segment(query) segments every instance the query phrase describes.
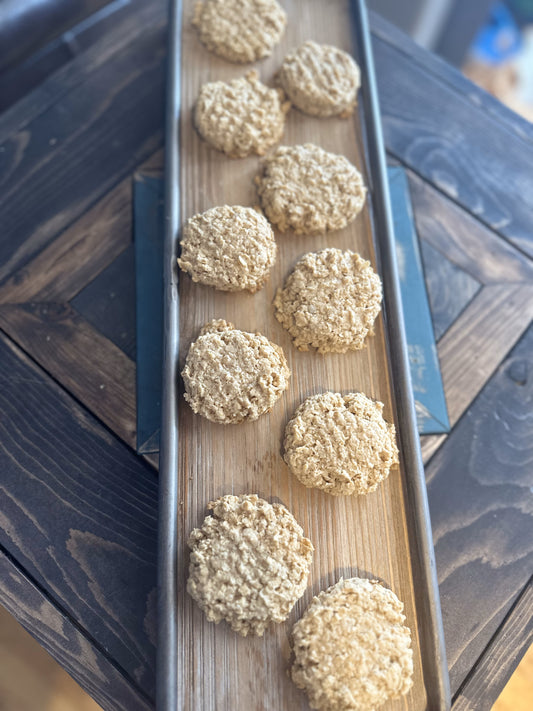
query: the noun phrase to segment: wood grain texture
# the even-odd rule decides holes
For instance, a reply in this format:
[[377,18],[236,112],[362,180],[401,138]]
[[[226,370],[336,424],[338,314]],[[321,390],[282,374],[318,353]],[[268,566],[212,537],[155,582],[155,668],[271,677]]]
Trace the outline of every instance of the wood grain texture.
[[132,197],[131,178],[128,177],[107,194],[93,207],[36,256],[29,264],[8,278],[0,288],[0,303],[22,303],[30,301],[45,302],[65,302],[71,299],[128,247],[132,239]]
[[2,232],[0,236],[0,281],[24,264],[71,222],[158,147],[162,139],[163,103],[163,66],[165,55],[165,28],[148,26],[136,41],[110,57],[106,64],[97,68],[80,84],[71,89],[61,102],[53,104],[33,121],[8,137],[0,147],[0,208],[3,217]]
[[41,366],[62,384],[120,437],[131,446],[135,447],[135,364],[116,346],[98,332],[67,304],[31,304],[0,306],[0,326],[10,333],[20,346],[30,353],[35,353]]
[[533,317],[533,284],[500,284],[487,286],[478,293],[471,303],[449,329],[438,344],[438,349],[450,420],[452,427],[465,411],[514,344],[529,325]]
[[503,363],[433,458],[427,470],[428,489],[452,690],[458,690],[530,577],[533,564],[533,500],[530,462],[533,454],[533,326],[529,327],[523,338]]
[[[454,711],[474,711],[480,708],[491,708],[496,700],[495,711],[503,711],[504,707],[510,711],[517,711],[519,707],[524,709],[529,708],[531,697],[512,698],[509,704],[500,704],[499,696],[511,673],[516,667],[522,656],[533,643],[533,580],[530,580],[508,615],[502,628],[493,638],[459,692],[453,707]],[[533,675],[529,674],[529,688],[525,688],[526,693],[530,691],[533,680]]]
[[438,341],[448,328],[455,320],[475,295],[481,286],[475,279],[452,263],[427,242],[421,240],[420,245],[426,282],[432,317],[435,337]]
[[[74,623],[70,617],[62,613],[54,603],[4,552],[0,550],[0,603],[37,641],[77,682],[105,711],[150,711],[153,707],[152,703],[130,683],[103,650]],[[21,678],[22,666],[13,664],[13,656],[1,670],[17,675],[9,681],[14,685],[23,686],[23,691],[16,694],[16,699],[8,694],[3,694],[0,703],[1,711],[19,711],[23,709],[50,708],[49,700],[43,693],[43,685],[36,684],[35,656],[23,658],[29,667],[28,675]],[[45,676],[48,689],[50,685],[50,665],[41,665],[40,673]],[[69,699],[63,697],[63,703],[54,705],[56,709],[65,709]],[[75,707],[76,711],[95,707],[93,703]],[[26,654],[28,649],[24,646],[19,652]],[[21,705],[21,697],[27,700],[27,704]]]
[[122,253],[71,301],[71,306],[85,318],[96,329],[124,352],[134,362],[136,355],[136,322],[135,299],[135,262],[133,245],[131,245]]
[[12,134],[26,126],[55,103],[61,100],[73,88],[80,84],[94,71],[105,64],[115,54],[120,51],[149,26],[165,26],[167,8],[164,0],[129,0],[128,7],[113,17],[113,28],[106,32],[100,31],[100,38],[89,49],[57,71],[33,91],[28,94],[7,111],[0,114],[0,144]]
[[433,186],[410,171],[407,171],[418,233],[421,239],[426,242],[465,272],[482,284],[509,282],[533,282],[533,262],[484,225],[477,219],[441,193]]
[[[151,696],[154,690],[156,588],[157,481],[153,470],[114,437],[2,336],[0,340],[0,358],[2,363],[0,395],[0,459],[2,498],[0,518],[0,545],[49,597],[62,616],[71,619],[102,655],[106,656],[136,692]],[[80,668],[77,676],[88,679],[104,693],[110,693],[115,677],[105,681],[96,661],[91,661],[89,644],[82,659],[87,661],[86,674]],[[35,636],[40,627],[39,606],[25,601],[21,593],[20,604],[28,618],[23,623]],[[62,657],[60,647],[62,633],[60,625],[52,636],[43,626],[43,637],[50,636],[56,654]],[[63,657],[67,663],[76,653],[64,639]],[[57,624],[58,616],[51,616],[50,625]],[[116,694],[124,693],[116,683]]]
[[500,121],[455,88],[456,70],[450,67],[446,78],[428,70],[429,58],[424,52],[424,62],[405,61],[405,54],[411,49],[411,43],[407,38],[402,49],[375,35],[374,49],[386,148],[404,164],[433,184],[446,195],[475,215],[478,219],[529,255],[533,256],[533,239],[530,228],[533,203],[533,176],[530,168],[533,142],[503,128]]
[[[300,255],[328,245],[355,249],[374,261],[374,253],[367,209],[351,226],[326,238],[277,234],[279,257],[266,288],[254,295],[220,293],[192,282],[186,275],[180,281],[181,364],[189,345],[205,322],[214,317],[226,318],[245,330],[258,330],[283,347],[292,372],[291,385],[272,412],[256,422],[224,427],[195,416],[182,399],[179,404],[180,450],[179,484],[180,520],[178,600],[180,709],[308,709],[306,698],[286,676],[290,652],[288,638],[293,622],[301,615],[312,596],[343,576],[369,575],[383,579],[405,602],[408,621],[413,631],[415,654],[415,687],[405,699],[388,704],[387,709],[424,709],[427,705],[422,673],[405,513],[403,507],[402,473],[396,469],[378,491],[364,498],[334,498],[315,490],[304,489],[289,473],[280,455],[282,432],[287,419],[306,395],[325,390],[360,390],[385,402],[386,416],[392,417],[382,321],[378,321],[376,335],[365,350],[345,355],[320,355],[295,351],[289,337],[275,319],[271,305],[274,293]],[[224,624],[213,626],[185,592],[187,561],[185,542],[191,529],[202,522],[208,501],[224,493],[257,493],[268,500],[279,500],[288,506],[316,546],[308,589],[285,623],[268,630],[263,639],[239,638]],[[258,203],[252,180],[260,167],[257,157],[233,161],[209,148],[192,128],[191,110],[201,84],[206,80],[227,79],[243,75],[243,68],[225,63],[204,50],[190,25],[192,3],[187,1],[183,26],[181,157],[182,219],[220,203],[251,205]],[[316,1],[283,3],[290,14],[287,32],[273,56],[258,67],[263,80],[270,83],[284,53],[309,37],[350,49],[351,40],[347,1],[330,6]],[[314,140],[326,149],[344,154],[364,171],[361,141],[356,121],[311,119],[294,110],[289,116],[283,142],[291,144]]]

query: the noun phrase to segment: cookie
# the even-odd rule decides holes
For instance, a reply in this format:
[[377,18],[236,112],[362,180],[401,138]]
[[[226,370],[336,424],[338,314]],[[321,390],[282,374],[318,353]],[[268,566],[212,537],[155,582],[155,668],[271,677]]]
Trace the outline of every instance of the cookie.
[[226,495],[207,505],[214,513],[205,519],[201,528],[193,529],[187,544],[191,550],[187,590],[205,613],[208,620],[217,623],[225,619],[234,631],[244,636],[251,634],[262,636],[265,629],[271,622],[279,623],[285,620],[295,603],[305,591],[314,548],[290,512],[281,504],[271,504],[255,495]]
[[210,209],[189,219],[183,228],[181,244],[181,255],[178,261],[180,268],[189,274],[194,281],[225,291],[234,291],[247,290],[253,293],[263,286],[276,257],[276,245],[272,228],[265,217],[252,208],[226,205]]
[[281,146],[262,162],[261,172],[256,178],[258,192],[264,212],[270,221],[282,232],[291,229],[297,234],[313,234],[341,229],[354,220],[363,207],[366,193],[361,174],[345,157],[328,152],[312,143],[294,146]]
[[268,56],[283,34],[287,21],[286,14],[276,0],[205,0],[196,3],[192,23],[198,31],[200,40],[208,50],[229,61],[237,63],[249,63]]
[[311,708],[326,711],[372,711],[388,700],[398,698],[412,687],[413,659],[410,630],[405,624],[403,605],[394,593],[377,582],[359,578],[350,578],[339,582],[314,598],[301,619],[293,626],[292,639],[295,660],[291,671],[293,681],[308,694]]
[[278,289],[274,301],[276,319],[289,331],[296,347],[304,352],[314,347],[320,353],[333,352],[342,353],[363,348],[368,334],[373,335],[373,324],[380,310],[382,293],[380,279],[368,262],[352,251],[344,251],[334,248],[329,248],[306,254],[299,260],[286,281],[283,289]]
[[271,409],[288,385],[290,372],[282,349],[262,335],[239,331],[234,325],[223,320],[213,320],[202,329],[198,338],[190,346],[182,373],[185,387],[184,397],[194,411],[214,422],[226,424],[254,420]]
[[346,117],[352,113],[356,102],[357,91],[360,86],[360,69],[350,55],[342,50],[332,46],[319,44],[313,41],[307,41],[291,54],[287,55],[278,74],[279,82],[292,103],[303,112],[310,115],[321,117],[341,116]]
[[308,398],[298,408],[286,427],[284,443],[284,458],[290,470],[304,486],[319,488],[333,495],[361,495],[374,491],[389,474],[390,468],[398,462],[395,427],[385,421],[382,414],[383,404],[372,400],[361,393],[353,393],[343,396],[338,393],[326,392]]
[[269,88],[261,83],[256,72],[252,71],[244,77],[226,83],[221,81],[211,82],[202,86],[195,106],[194,123],[202,138],[215,148],[233,158],[240,158],[253,154],[264,155],[267,150],[281,139],[284,128],[285,116],[291,104],[284,101],[281,90]]

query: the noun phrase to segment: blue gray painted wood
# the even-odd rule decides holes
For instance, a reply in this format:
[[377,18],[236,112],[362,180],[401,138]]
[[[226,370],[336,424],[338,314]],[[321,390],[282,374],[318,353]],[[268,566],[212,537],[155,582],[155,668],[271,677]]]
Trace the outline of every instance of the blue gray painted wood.
[[417,235],[415,230],[407,178],[403,169],[396,166],[389,166],[388,172],[396,242],[397,258],[400,276],[400,283],[413,389],[414,393],[419,434],[436,434],[449,432],[450,428],[437,352]]
[[163,260],[164,212],[163,206],[164,183],[161,178],[140,174],[134,176],[134,230],[136,285],[137,351],[137,452],[142,453],[158,452],[159,448],[161,397],[163,290],[162,282]]

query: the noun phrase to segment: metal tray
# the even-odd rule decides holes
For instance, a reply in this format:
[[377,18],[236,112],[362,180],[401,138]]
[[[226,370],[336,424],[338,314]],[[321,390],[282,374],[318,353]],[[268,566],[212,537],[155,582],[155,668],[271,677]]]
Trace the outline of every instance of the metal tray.
[[[230,706],[231,683],[223,678],[210,679],[212,660],[201,656],[191,662],[194,645],[200,637],[205,638],[206,650],[228,653],[228,648],[215,646],[214,635],[224,636],[223,625],[203,627],[200,613],[189,606],[189,617],[197,620],[188,631],[183,631],[184,580],[183,561],[185,554],[184,540],[188,531],[183,505],[184,487],[179,481],[179,413],[181,406],[179,387],[180,311],[176,262],[180,222],[189,214],[180,216],[180,178],[191,156],[180,154],[180,128],[182,100],[182,50],[182,16],[184,3],[180,0],[170,0],[166,151],[166,230],[164,276],[164,345],[162,419],[160,458],[158,643],[157,670],[157,707],[160,711],[235,708],[251,711],[250,698],[258,699],[254,708],[270,708],[257,691]],[[401,455],[400,496],[405,515],[398,525],[407,531],[405,557],[399,564],[409,566],[416,621],[416,640],[420,671],[416,684],[423,686],[410,701],[393,702],[389,708],[419,708],[444,710],[451,706],[433,548],[424,476],[411,387],[402,311],[377,91],[366,8],[363,0],[356,0],[348,5],[344,2],[328,3],[328,12],[345,13],[353,29],[355,57],[361,67],[362,85],[357,112],[361,131],[361,157],[369,193],[368,224],[372,233],[374,257],[383,282],[383,340],[387,357],[392,409],[398,433]],[[283,634],[280,638],[281,667],[286,666],[287,644]],[[326,587],[332,579],[313,580],[313,593]],[[255,649],[246,647],[244,655],[268,653],[266,644]],[[380,515],[388,511],[390,491],[385,489]],[[271,659],[263,659],[258,676],[270,668]],[[213,58],[211,79],[217,78],[217,62],[226,63]],[[281,700],[275,711],[296,708],[295,704],[287,705]],[[311,599],[308,594],[298,607],[299,615]],[[219,663],[230,674],[229,662],[220,658]],[[284,2],[290,14],[298,3]],[[297,708],[306,708],[306,703],[302,693]],[[200,523],[203,513],[200,509],[193,514]],[[233,73],[241,76],[247,69],[240,67]],[[327,389],[330,383],[317,383],[317,387]],[[312,251],[301,242],[301,252]],[[183,673],[189,673],[186,690]],[[203,684],[207,695],[201,700]],[[357,563],[349,561],[352,570]],[[280,678],[280,687],[287,683]]]

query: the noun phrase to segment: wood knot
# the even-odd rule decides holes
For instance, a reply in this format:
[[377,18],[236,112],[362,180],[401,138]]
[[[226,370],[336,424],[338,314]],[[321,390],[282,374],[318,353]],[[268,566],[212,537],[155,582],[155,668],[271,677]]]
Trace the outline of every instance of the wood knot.
[[515,360],[510,366],[507,370],[507,374],[510,379],[517,384],[522,386],[527,383],[528,373],[528,364],[526,360]]

